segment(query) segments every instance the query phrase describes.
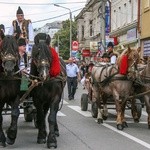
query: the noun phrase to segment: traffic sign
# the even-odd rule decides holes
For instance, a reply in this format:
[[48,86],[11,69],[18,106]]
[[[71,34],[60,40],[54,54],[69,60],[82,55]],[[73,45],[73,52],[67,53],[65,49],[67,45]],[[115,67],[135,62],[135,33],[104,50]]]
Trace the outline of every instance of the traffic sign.
[[77,50],[79,49],[79,45],[78,41],[73,41],[72,44],[72,50],[78,51]]

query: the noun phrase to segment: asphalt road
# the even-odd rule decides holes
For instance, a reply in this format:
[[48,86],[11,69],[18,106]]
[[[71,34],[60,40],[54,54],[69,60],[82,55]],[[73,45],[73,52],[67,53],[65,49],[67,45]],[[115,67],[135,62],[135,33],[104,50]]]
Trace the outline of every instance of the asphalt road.
[[[83,89],[81,85],[79,84],[75,97],[75,100],[69,101],[67,98],[67,88],[65,88],[64,97],[64,101],[63,106],[58,115],[58,123],[60,132],[60,136],[56,138],[58,145],[57,150],[115,150],[146,150],[150,149],[150,131],[147,127],[146,119],[147,115],[144,107],[143,109],[141,118],[139,123],[134,123],[131,114],[131,110],[126,110],[126,117],[128,125],[128,128],[126,128],[122,131],[118,131],[116,128],[116,124],[115,119],[116,113],[114,109],[109,109],[109,115],[107,120],[101,125],[97,124],[96,119],[91,116],[90,109],[90,103],[88,107],[88,111],[81,111],[80,102],[82,92],[83,93],[87,93],[87,91]],[[25,122],[23,113],[19,116],[18,129],[18,135],[16,141],[14,145],[9,145],[5,148],[0,147],[0,149],[4,150],[8,149],[19,150],[42,150],[47,149],[46,144],[42,144],[40,145],[36,143],[37,135],[37,130],[32,122]],[[4,115],[4,130],[6,130],[9,124],[10,116],[8,115]]]

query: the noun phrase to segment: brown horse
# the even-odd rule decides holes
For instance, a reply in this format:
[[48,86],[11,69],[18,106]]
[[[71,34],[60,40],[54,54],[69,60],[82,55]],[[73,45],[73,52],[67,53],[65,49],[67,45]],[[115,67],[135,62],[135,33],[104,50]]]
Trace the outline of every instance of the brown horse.
[[[98,106],[98,115],[97,117],[98,123],[103,123],[103,119],[106,119],[108,115],[107,108],[107,99],[110,98],[114,100],[115,101],[117,116],[117,129],[122,130],[123,130],[123,128],[127,126],[127,124],[124,117],[125,108],[127,99],[129,95],[133,94],[133,81],[128,79],[128,75],[133,77],[136,67],[137,62],[138,64],[139,58],[139,49],[137,50],[129,48],[122,52],[122,53],[119,57],[117,63],[114,65],[110,64],[102,65],[98,65],[100,66],[95,65],[92,70],[92,76],[91,74],[92,80],[92,90]],[[127,60],[127,67],[126,74],[120,74],[120,67],[121,61],[124,56],[126,56]]]
[[[143,95],[142,93],[144,93],[144,95],[143,97],[145,102],[147,114],[148,114],[147,123],[148,121],[148,127],[150,130],[150,56],[147,61],[147,64],[145,65],[140,64],[138,68],[139,71],[137,73],[137,81],[136,79],[137,83],[135,89],[136,93],[139,95],[140,92],[140,95]],[[136,117],[137,112],[136,108],[132,107],[134,108],[134,118],[138,118]],[[135,101],[133,101],[134,102],[135,104]],[[132,105],[135,106],[134,104]]]

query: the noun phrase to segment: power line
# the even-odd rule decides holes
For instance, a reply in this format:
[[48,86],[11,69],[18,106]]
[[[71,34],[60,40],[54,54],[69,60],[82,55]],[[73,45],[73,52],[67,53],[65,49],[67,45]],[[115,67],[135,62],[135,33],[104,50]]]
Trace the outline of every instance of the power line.
[[[42,13],[36,13],[26,14],[26,16],[30,16],[41,15],[52,13],[57,11],[55,10],[51,11],[50,11]],[[9,16],[11,15],[7,16],[0,16],[1,17],[13,17],[15,15]],[[79,7],[73,7],[73,8],[70,9],[75,9]],[[62,12],[65,10],[60,10]],[[82,8],[83,8],[83,7],[82,6]],[[80,9],[81,8],[79,8],[79,9]]]
[[[58,16],[53,17],[40,20],[34,21],[33,23],[41,22],[53,19],[61,17],[69,14],[70,13],[66,13]],[[72,13],[83,9],[84,8],[82,8],[72,11]]]
[[16,3],[4,2],[0,2],[0,4],[9,4],[13,5],[11,4],[18,5],[48,5],[61,4],[73,4],[82,3],[86,3],[86,1],[82,1],[84,2],[71,2],[57,3],[37,3],[33,4],[29,3]]
[[[42,22],[53,19],[61,17],[69,14],[70,13],[66,13],[58,16],[53,17],[40,20],[34,21],[32,23]],[[82,8],[72,11],[72,13],[83,9],[84,8]],[[9,28],[11,27],[6,27],[6,29]]]

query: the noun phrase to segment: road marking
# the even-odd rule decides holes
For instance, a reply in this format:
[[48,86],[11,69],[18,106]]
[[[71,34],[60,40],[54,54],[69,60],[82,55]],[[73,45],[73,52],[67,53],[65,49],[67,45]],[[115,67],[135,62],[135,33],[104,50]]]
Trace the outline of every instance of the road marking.
[[[115,119],[114,121],[112,120],[105,120],[102,122],[107,123],[116,123]],[[147,124],[147,122],[145,121],[140,121],[139,124]],[[133,121],[127,121],[127,123],[132,124],[136,122]],[[94,121],[97,122],[97,120]]]
[[[108,113],[112,114],[116,116],[116,110],[111,109],[107,111],[109,112]],[[125,113],[125,118],[131,118],[131,116],[126,114]]]
[[62,117],[67,116],[65,114],[59,111],[58,110],[57,116]]
[[88,111],[83,111],[82,112],[81,107],[77,106],[73,106],[69,105],[68,107],[74,110],[82,115],[86,117],[92,117],[91,113]]
[[105,123],[101,124],[104,126],[105,126],[105,127],[110,129],[128,138],[134,141],[135,142],[140,144],[145,147],[150,149],[150,144],[143,141],[133,136],[122,131],[120,131],[114,127],[111,126]]
[[63,104],[70,104],[65,100],[63,100]]
[[146,111],[142,111],[142,115],[147,116],[148,116],[147,112]]

